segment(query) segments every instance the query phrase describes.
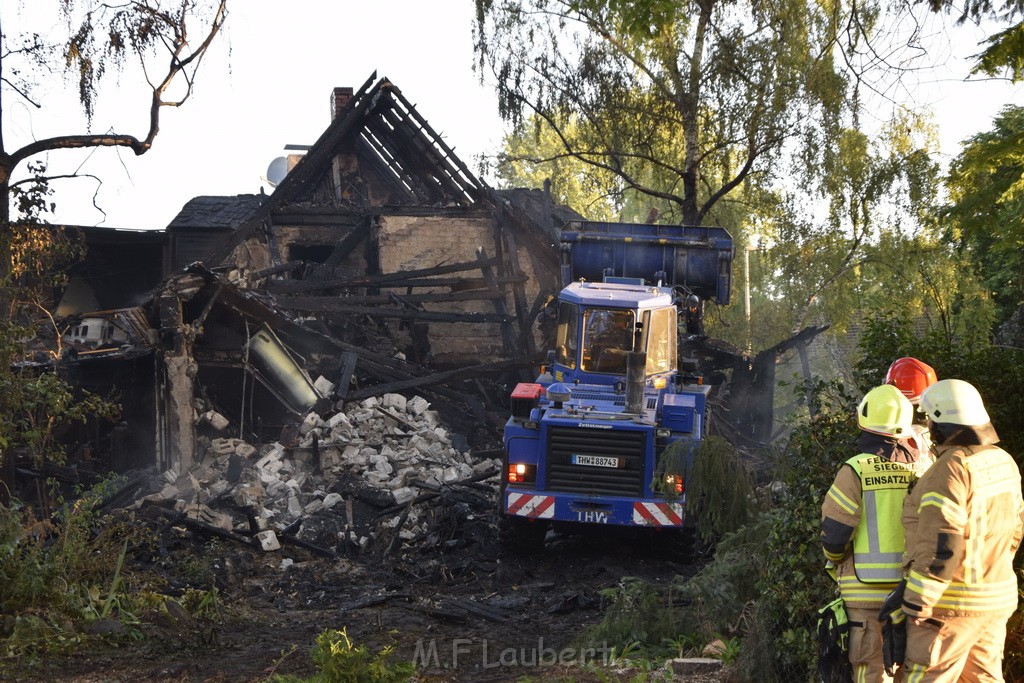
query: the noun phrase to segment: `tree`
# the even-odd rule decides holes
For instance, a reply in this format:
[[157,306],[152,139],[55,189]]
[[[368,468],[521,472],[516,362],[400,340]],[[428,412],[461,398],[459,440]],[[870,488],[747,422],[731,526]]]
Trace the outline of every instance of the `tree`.
[[1008,106],[996,117],[992,130],[977,134],[967,140],[960,154],[951,165],[947,182],[951,201],[944,213],[948,220],[947,237],[953,245],[966,251],[978,265],[988,289],[998,305],[1001,318],[1006,320],[1024,301],[1024,180],[1024,107]]
[[780,156],[788,143],[797,143],[810,169],[818,168],[833,153],[831,143],[842,127],[853,125],[860,102],[853,91],[861,82],[863,63],[885,59],[868,54],[867,43],[878,8],[870,3],[847,8],[840,4],[785,0],[776,3],[652,0],[637,3],[618,0],[477,0],[477,47],[481,69],[488,69],[495,79],[502,116],[515,123],[535,114],[560,138],[564,154],[616,175],[624,186],[670,204],[668,214],[679,223],[698,224],[706,220],[716,205],[753,178],[766,187],[778,176]]
[[[47,173],[44,153],[98,147],[128,147],[138,156],[149,150],[158,134],[162,108],[181,106],[191,95],[200,64],[227,17],[227,0],[135,0],[121,4],[78,0],[56,0],[49,17],[67,29],[67,38],[51,42],[40,34],[0,32],[0,105],[16,99],[31,107],[42,108],[35,95],[56,56],[66,65],[65,73],[74,83],[86,119],[83,133],[69,133],[12,144],[14,137],[7,129],[4,106],[0,110],[0,352],[0,504],[8,500],[14,469],[13,449],[26,449],[39,463],[62,456],[53,438],[55,429],[68,422],[112,415],[112,409],[105,401],[86,392],[77,392],[55,375],[16,365],[29,352],[25,341],[42,332],[61,340],[48,308],[50,291],[61,284],[62,266],[82,252],[71,233],[47,225],[47,216],[54,208],[51,183],[56,177]],[[136,58],[150,91],[146,133],[140,136],[117,132],[91,133],[96,101],[103,78],[119,72]],[[191,28],[197,21],[203,29],[193,38]],[[34,2],[30,11],[40,11],[40,5]]]
[[[42,107],[33,96],[39,84],[38,69],[47,70],[52,59],[59,58],[66,66],[65,75],[76,83],[79,101],[86,117],[86,132],[62,134],[28,142],[15,149],[10,148],[10,137],[0,117],[0,225],[6,227],[11,219],[10,191],[22,183],[36,182],[31,178],[17,179],[16,171],[23,162],[50,151],[99,147],[128,147],[138,156],[151,148],[158,133],[162,108],[182,106],[191,96],[196,76],[205,55],[227,18],[227,0],[137,0],[121,3],[95,2],[91,0],[57,0],[50,15],[60,20],[68,31],[66,39],[52,42],[37,33],[13,35],[0,31],[0,101],[15,97],[36,108]],[[119,73],[133,59],[138,61],[150,91],[148,105],[148,129],[140,136],[118,132],[90,133],[100,84],[109,75]],[[192,33],[195,23],[202,28],[195,37]]]

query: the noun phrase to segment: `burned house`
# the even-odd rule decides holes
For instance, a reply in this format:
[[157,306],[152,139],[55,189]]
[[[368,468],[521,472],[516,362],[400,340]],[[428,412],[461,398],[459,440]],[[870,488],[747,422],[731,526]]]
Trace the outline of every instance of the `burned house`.
[[[287,173],[271,195],[202,196],[191,199],[162,234],[135,235],[133,247],[111,231],[91,236],[88,258],[74,272],[62,304],[64,357],[53,362],[77,384],[101,394],[115,387],[123,407],[123,420],[114,425],[92,425],[94,450],[108,453],[102,464],[116,469],[150,463],[184,472],[203,452],[202,438],[235,437],[259,444],[280,439],[310,412],[339,410],[344,401],[408,389],[465,406],[481,424],[486,421],[478,386],[466,390],[451,383],[502,372],[532,375],[540,359],[536,320],[557,283],[557,231],[563,221],[578,217],[539,191],[497,192],[478,179],[391,82],[371,77],[360,89],[336,88],[331,95],[331,122],[315,144],[288,159]],[[129,278],[108,265],[141,270]]]
[[532,352],[536,349],[534,321],[542,301],[558,288],[557,249],[558,212],[524,194],[496,192],[477,179],[391,81],[372,78],[357,91],[336,87],[331,98],[332,123],[302,157],[289,157],[290,170],[274,191],[204,262],[212,268],[231,263],[248,286],[266,289],[282,309],[317,320],[333,337],[350,338],[368,323],[386,334],[411,361],[447,368]]

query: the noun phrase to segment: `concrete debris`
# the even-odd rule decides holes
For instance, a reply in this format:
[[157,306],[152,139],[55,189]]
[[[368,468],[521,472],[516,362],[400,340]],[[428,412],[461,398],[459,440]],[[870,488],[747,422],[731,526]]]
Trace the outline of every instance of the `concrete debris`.
[[[464,530],[479,526],[494,498],[486,490],[497,486],[501,460],[475,457],[452,446],[452,437],[426,399],[390,393],[343,404],[343,410],[326,414],[308,413],[294,428],[301,440],[284,438],[274,443],[252,444],[238,438],[200,437],[196,463],[185,474],[168,469],[135,505],[152,504],[173,509],[193,520],[250,539],[266,552],[276,551],[286,542],[329,557],[351,552],[372,551],[386,554],[407,545],[430,544],[449,549],[475,540],[456,536],[488,537],[488,533]],[[315,386],[322,395],[333,391],[333,385],[321,376]],[[214,410],[206,410],[202,418],[215,428]]]

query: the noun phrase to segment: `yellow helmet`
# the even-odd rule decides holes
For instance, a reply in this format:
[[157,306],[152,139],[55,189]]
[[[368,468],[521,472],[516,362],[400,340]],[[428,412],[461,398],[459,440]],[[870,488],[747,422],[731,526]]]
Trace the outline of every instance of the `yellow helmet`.
[[865,395],[858,408],[858,426],[864,431],[896,438],[909,438],[912,434],[914,407],[899,389],[893,385],[886,384],[874,388]]
[[990,419],[978,390],[968,382],[957,379],[948,379],[939,381],[925,389],[921,394],[920,408],[923,413],[934,422],[957,425],[977,427],[989,424]]

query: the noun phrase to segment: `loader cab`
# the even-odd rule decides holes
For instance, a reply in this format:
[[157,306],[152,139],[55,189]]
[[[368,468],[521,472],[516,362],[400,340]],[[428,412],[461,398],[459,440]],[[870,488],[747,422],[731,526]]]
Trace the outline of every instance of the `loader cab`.
[[554,381],[612,385],[623,379],[626,373],[626,358],[629,351],[647,351],[646,377],[650,380],[674,375],[676,371],[676,311],[670,295],[656,287],[605,283],[573,283],[564,289],[559,299],[554,368]]

